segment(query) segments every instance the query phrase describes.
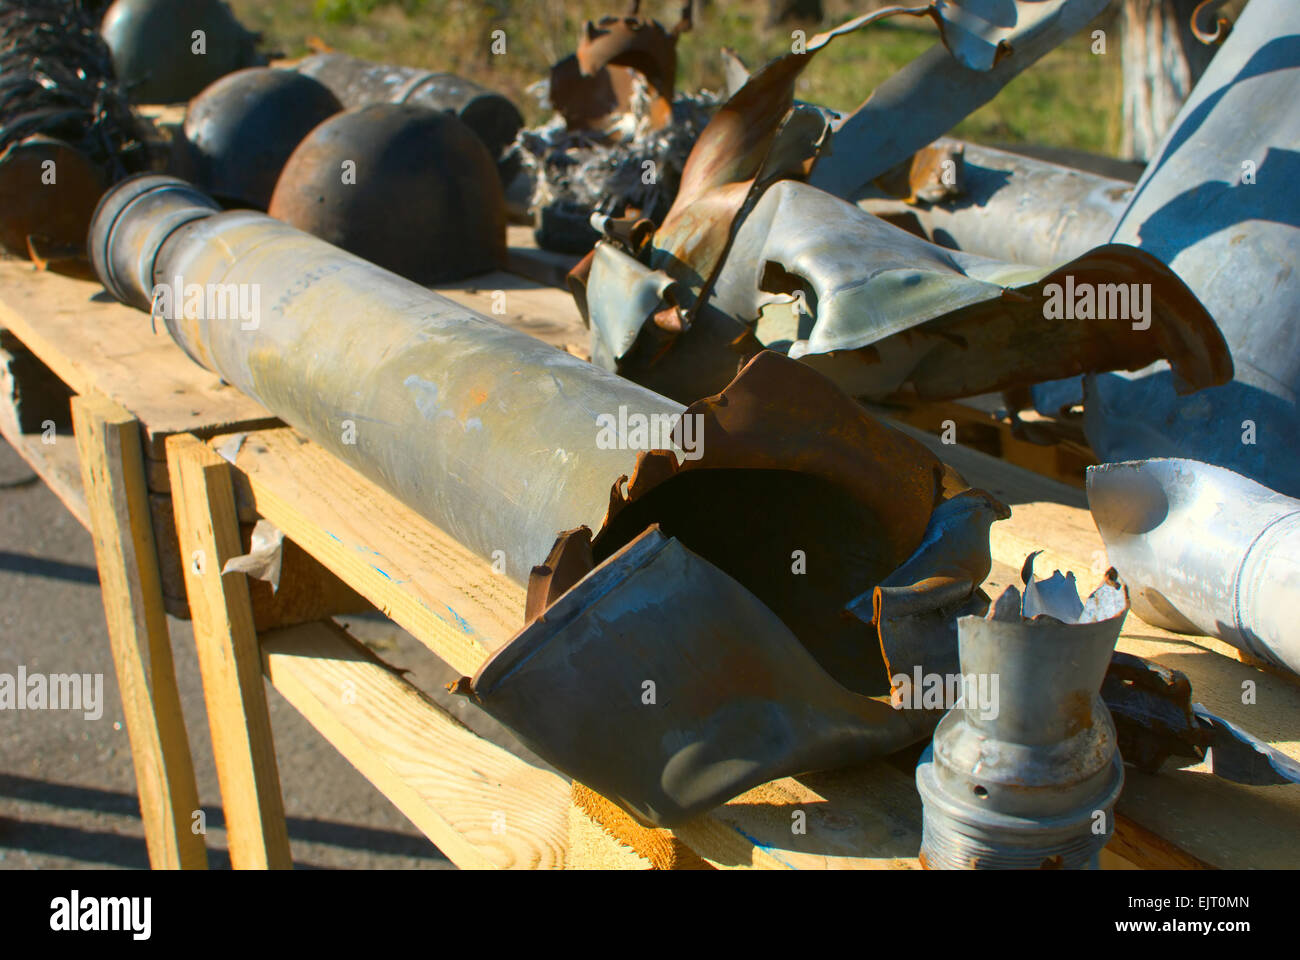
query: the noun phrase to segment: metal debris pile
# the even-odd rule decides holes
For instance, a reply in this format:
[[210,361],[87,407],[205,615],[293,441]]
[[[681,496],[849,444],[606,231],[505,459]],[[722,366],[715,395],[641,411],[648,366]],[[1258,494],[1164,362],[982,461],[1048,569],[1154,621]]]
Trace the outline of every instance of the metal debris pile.
[[[676,43],[693,25],[690,2],[671,29],[639,13],[593,21],[541,86],[557,116],[530,131],[506,98],[454,76],[325,53],[292,67],[233,68],[193,97],[166,175],[118,180],[134,161],[131,115],[85,22],[40,56],[0,49],[1,128],[11,140],[52,131],[108,169],[88,238],[91,263],[113,296],[155,316],[185,352],[426,517],[527,588],[526,626],[455,689],[507,724],[540,756],[650,825],[676,825],[774,777],[846,766],[930,741],[916,774],[925,809],[924,861],[931,867],[1092,867],[1109,835],[1126,764],[1145,771],[1207,758],[1215,774],[1252,785],[1300,780],[1295,762],[1196,702],[1184,674],[1114,649],[1129,611],[1169,629],[1216,635],[1278,669],[1300,672],[1294,611],[1300,598],[1299,359],[1293,327],[1300,296],[1300,203],[1291,174],[1296,112],[1274,109],[1300,92],[1300,53],[1272,41],[1280,28],[1300,35],[1300,8],[1286,0],[1251,0],[1138,186],[947,138],[954,125],[1100,12],[1106,0],[1007,0],[1008,23],[980,17],[981,3],[950,1],[866,12],[751,72],[729,55],[727,96],[676,91]],[[1010,414],[1083,410],[1082,429],[1104,463],[1088,473],[1088,501],[1114,565],[1085,601],[1071,572],[1036,577],[1031,553],[1016,586],[990,598],[990,528],[1011,510],[863,404],[914,404],[1000,394]],[[526,178],[541,245],[584,254],[568,281],[592,340],[589,364],[426,289],[504,266],[507,186]],[[928,20],[940,41],[846,116],[794,99],[796,81],[825,47],[892,15]],[[275,308],[275,324],[240,325],[161,302],[154,277],[180,277],[202,288],[252,289]],[[921,693],[931,677],[1001,678],[998,703]],[[40,37],[11,5],[0,5],[4,37]],[[1267,449],[1235,442],[1243,415],[1276,440]],[[95,69],[71,78],[63,63],[85,57]],[[341,440],[340,423],[360,424],[357,443]]]
[[[709,91],[677,94],[672,104],[672,120],[667,126],[657,127],[651,122],[651,95],[648,86],[638,77],[630,106],[616,135],[584,129],[571,130],[561,114],[544,124],[521,131],[515,148],[533,184],[529,208],[537,223],[536,238],[541,247],[567,253],[585,254],[600,236],[589,224],[592,213],[619,218],[631,216],[660,220],[672,205],[689,152],[721,101]],[[549,98],[547,89],[540,89],[539,96]]]

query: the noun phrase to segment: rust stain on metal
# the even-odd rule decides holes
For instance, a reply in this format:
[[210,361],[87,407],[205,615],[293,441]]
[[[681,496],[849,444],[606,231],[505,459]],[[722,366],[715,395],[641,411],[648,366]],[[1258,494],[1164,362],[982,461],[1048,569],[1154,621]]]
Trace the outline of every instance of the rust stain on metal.
[[677,64],[676,45],[681,34],[692,28],[692,2],[684,5],[679,22],[670,29],[656,21],[638,16],[640,3],[633,3],[630,15],[621,17],[609,16],[585,24],[576,53],[557,62],[551,71],[551,102],[564,117],[568,129],[600,129],[611,115],[622,114],[630,110],[638,76],[643,79],[651,95],[650,115],[652,128],[659,129],[671,123]]

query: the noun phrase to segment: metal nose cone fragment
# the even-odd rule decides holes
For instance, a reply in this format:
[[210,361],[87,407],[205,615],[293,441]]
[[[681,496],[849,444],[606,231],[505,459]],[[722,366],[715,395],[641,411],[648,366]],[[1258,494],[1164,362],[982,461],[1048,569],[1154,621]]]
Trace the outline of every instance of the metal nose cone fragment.
[[1214,635],[1260,659],[1300,674],[1300,630],[1295,619],[1300,606],[1300,502],[1222,467],[1179,458],[1107,464],[1088,469],[1087,484],[1089,504],[1109,558],[1132,588],[1134,612],[1149,623],[1179,632]]
[[[1126,589],[1109,577],[1084,604],[1066,594],[1073,586],[1058,574],[1044,584],[1033,581],[1031,557],[1025,568],[1026,593],[1009,586],[985,618],[965,617],[958,621],[964,697],[940,722],[931,745],[917,767],[917,783],[924,805],[922,861],[932,869],[980,869],[1095,868],[1097,854],[1113,832],[1113,809],[1124,780],[1114,725],[1099,692],[1128,607]],[[1044,606],[1071,617],[1063,621],[1049,613],[1029,613]]]
[[647,822],[670,827],[770,779],[883,755],[919,739],[914,717],[879,700],[853,694],[830,678],[782,621],[738,582],[654,526],[569,591],[484,666],[466,689],[496,718],[512,727],[537,754]]

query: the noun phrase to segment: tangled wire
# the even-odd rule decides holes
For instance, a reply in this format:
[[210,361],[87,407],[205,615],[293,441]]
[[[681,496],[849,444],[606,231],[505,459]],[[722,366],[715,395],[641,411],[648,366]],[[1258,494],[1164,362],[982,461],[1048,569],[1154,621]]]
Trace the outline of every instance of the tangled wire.
[[104,4],[95,0],[0,0],[0,156],[12,145],[36,133],[57,138],[82,151],[113,181],[148,168],[148,151],[125,93],[116,83],[110,53],[96,27]]
[[[621,120],[616,136],[597,131],[567,130],[562,116],[557,116],[543,125],[521,131],[514,147],[534,182],[530,209],[539,220],[538,242],[543,248],[578,254],[585,253],[598,237],[587,224],[592,212],[620,217],[630,210],[657,222],[663,219],[674,200],[687,155],[722,100],[704,89],[696,94],[678,93],[672,105],[672,123],[662,129],[654,129],[649,122],[649,97],[641,81],[630,110]],[[546,81],[534,86],[534,91],[549,105]]]

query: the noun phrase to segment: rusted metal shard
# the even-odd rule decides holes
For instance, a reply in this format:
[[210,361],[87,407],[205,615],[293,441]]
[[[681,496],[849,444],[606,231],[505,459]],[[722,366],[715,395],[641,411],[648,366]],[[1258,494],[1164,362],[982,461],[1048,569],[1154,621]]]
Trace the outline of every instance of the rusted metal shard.
[[649,118],[652,129],[659,129],[671,123],[677,65],[676,45],[681,34],[692,26],[692,3],[687,3],[677,24],[669,30],[657,21],[634,15],[620,17],[608,16],[585,23],[576,52],[554,64],[550,77],[550,99],[570,130],[600,130],[610,125],[612,118],[631,111],[639,80],[646,85],[650,99]]
[[276,183],[268,210],[271,215],[410,279],[427,284],[461,279],[501,268],[506,260],[506,216],[504,192],[494,162],[484,145],[455,115],[412,104],[378,104],[339,113],[315,127],[294,149]]
[[681,336],[663,335],[647,322],[668,302],[651,303],[653,289],[669,290],[676,305],[692,296],[690,282],[666,283],[674,268],[638,272],[634,265],[612,269],[636,295],[612,296],[608,266],[628,256],[617,249],[602,250],[592,259],[588,281],[586,312],[597,361],[666,395],[686,401],[717,387],[736,360],[733,343],[751,333],[759,345],[781,350],[819,369],[852,395],[878,399],[899,396],[948,399],[1032,384],[1071,370],[1139,369],[1162,357],[1171,360],[1180,392],[1226,382],[1232,375],[1227,349],[1213,321],[1178,277],[1154,257],[1122,244],[1100,247],[1053,270],[1000,262],[935,246],[808,185],[787,179],[769,186],[739,226],[712,289],[711,299]]
[[295,71],[265,67],[252,67],[229,74],[206,87],[188,106],[184,124],[173,145],[171,172],[226,204],[267,210],[277,181],[294,150],[317,125],[342,110],[342,104],[324,85]]
[[[1236,379],[1193,398],[1175,397],[1168,370],[1159,365],[1132,375],[1104,374],[1086,385],[1085,428],[1091,446],[1103,462],[1175,456],[1218,464],[1290,497],[1300,497],[1300,396],[1300,347],[1295,319],[1300,309],[1300,197],[1300,151],[1300,4],[1282,0],[1252,0],[1197,84],[1136,189],[1133,200],[1115,232],[1113,241],[1134,244],[1168,264],[1213,315],[1231,351]],[[1062,402],[1036,390],[1039,407]]]
[[517,107],[505,96],[450,73],[429,71],[413,67],[376,63],[331,51],[307,57],[294,67],[296,71],[325,85],[347,109],[382,103],[405,103],[453,113],[482,140],[499,167],[503,182],[509,182],[518,171],[518,163],[509,150],[523,124],[523,118]]
[[[64,141],[41,135],[32,135],[0,151],[0,246],[14,256],[27,256],[29,244],[67,256],[84,254],[85,234],[95,207],[107,184],[105,173],[83,152]],[[58,170],[57,179],[50,183],[47,173],[51,169]]]
[[[1008,262],[1047,267],[1057,266],[1108,242],[1133,193],[1134,184],[1001,150],[942,138],[932,146],[962,151],[956,193],[922,205],[880,195],[879,188],[864,194],[857,200],[858,207],[941,246]],[[919,152],[922,178],[906,186],[919,196],[936,179],[935,160],[940,164],[938,175],[942,184],[944,153]]]
[[[1084,604],[1073,598],[1080,615],[1065,621],[1044,613],[1031,617],[1020,592],[1010,585],[984,617],[964,617],[959,621],[962,700],[943,718],[917,768],[916,780],[924,804],[921,861],[930,869],[1096,869],[1098,854],[1114,830],[1113,809],[1125,779],[1114,726],[1099,691],[1128,606],[1123,586],[1108,578]],[[1032,584],[1032,560],[1025,567]]]
[[661,269],[697,292],[696,302],[688,310],[687,325],[694,321],[699,303],[707,301],[714,278],[727,254],[735,227],[768,183],[788,176],[807,177],[829,140],[830,114],[818,108],[794,103],[794,82],[816,53],[836,38],[889,16],[902,15],[935,17],[934,5],[911,7],[888,7],[858,17],[808,40],[804,51],[779,57],[762,67],[720,108],[697,140],[684,169],[676,199],[654,239],[649,264],[652,269]]
[[839,123],[834,132],[834,150],[819,161],[808,182],[838,196],[852,200],[871,181],[954,128],[958,122],[995,97],[1009,81],[1089,23],[1107,6],[1109,0],[949,0],[938,5],[943,42],[930,49],[877,87],[859,109]]
[[1223,468],[1187,460],[1169,459],[1109,464],[1088,468],[1088,502],[1111,561],[1132,587],[1134,612],[1149,623],[1179,632],[1215,635],[1257,658],[1300,674],[1300,627],[1295,616],[1300,607],[1300,502]]
[[1171,755],[1200,761],[1211,738],[1192,713],[1191,684],[1185,674],[1141,657],[1116,651],[1112,656],[1101,690],[1101,695],[1111,713],[1118,734],[1118,746],[1124,761],[1147,773],[1156,773]]

